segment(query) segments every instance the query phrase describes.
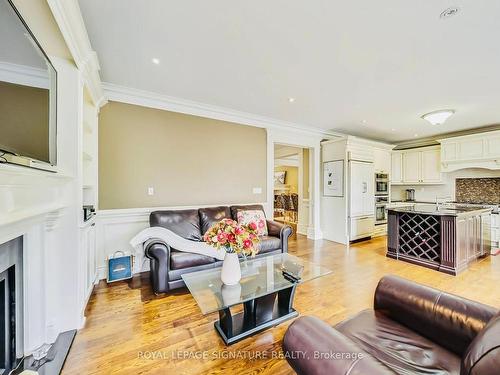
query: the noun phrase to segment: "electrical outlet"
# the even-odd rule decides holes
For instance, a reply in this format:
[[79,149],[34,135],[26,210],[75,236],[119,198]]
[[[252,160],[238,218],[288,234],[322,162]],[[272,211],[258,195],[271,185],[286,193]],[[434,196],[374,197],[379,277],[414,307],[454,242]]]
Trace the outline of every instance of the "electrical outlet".
[[254,187],[252,190],[253,194],[262,194],[262,188],[260,187]]
[[148,188],[147,192],[149,196],[153,196],[154,194],[154,187],[148,187]]

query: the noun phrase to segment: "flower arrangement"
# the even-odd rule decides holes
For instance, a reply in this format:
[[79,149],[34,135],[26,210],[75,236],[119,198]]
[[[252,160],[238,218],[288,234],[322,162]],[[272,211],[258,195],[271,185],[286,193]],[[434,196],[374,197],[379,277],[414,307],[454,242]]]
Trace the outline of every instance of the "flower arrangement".
[[213,225],[204,235],[204,241],[217,249],[223,249],[228,253],[235,253],[255,256],[258,251],[257,246],[260,240],[257,234],[257,223],[252,222],[247,225],[242,225],[231,219],[224,219]]

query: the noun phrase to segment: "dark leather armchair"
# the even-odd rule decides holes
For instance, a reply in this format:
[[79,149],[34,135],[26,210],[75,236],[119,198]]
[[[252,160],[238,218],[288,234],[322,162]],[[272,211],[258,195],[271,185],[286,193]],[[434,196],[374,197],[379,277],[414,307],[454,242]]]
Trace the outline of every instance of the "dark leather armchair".
[[[500,314],[497,309],[393,276],[387,276],[380,280],[375,293],[374,309],[363,311],[333,327],[314,317],[302,317],[293,322],[288,329],[283,340],[283,347],[289,363],[299,375],[340,374],[438,374],[489,375],[500,374]],[[293,356],[294,352],[303,354]]]
[[[150,276],[154,293],[166,293],[171,290],[185,286],[182,278],[182,274],[221,266],[223,262],[211,257],[179,251],[180,249],[173,249],[165,243],[157,239],[153,239],[144,244],[145,254],[150,260]],[[150,214],[150,226],[160,226],[169,229],[185,239],[202,242],[204,233],[215,223],[224,218],[231,218],[236,219],[237,212],[242,209],[253,210],[263,210],[262,205],[248,205],[246,206],[224,206],[185,210],[155,211]],[[292,232],[292,227],[267,219],[268,235],[260,238],[259,252],[257,257],[265,256],[288,251],[288,239]]]

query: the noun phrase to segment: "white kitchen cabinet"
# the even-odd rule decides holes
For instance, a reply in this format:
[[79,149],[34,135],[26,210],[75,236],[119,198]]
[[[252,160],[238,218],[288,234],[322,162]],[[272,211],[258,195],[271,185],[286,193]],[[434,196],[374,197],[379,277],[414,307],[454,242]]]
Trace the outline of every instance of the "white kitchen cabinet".
[[396,151],[395,151],[391,153],[391,172],[390,176],[389,176],[392,183],[402,183],[403,181],[403,165],[402,152]]
[[425,150],[421,152],[421,182],[432,183],[438,183],[442,181],[442,178],[440,162],[440,151],[437,147],[437,149],[433,149]]
[[441,163],[443,171],[449,172],[466,168],[477,168],[500,169],[500,131],[492,131],[444,139],[439,140],[442,148]]
[[392,168],[393,178],[391,182],[394,184],[438,184],[442,182],[440,147],[438,146],[429,147],[393,152],[392,157]]
[[492,214],[491,217],[491,246],[492,252],[496,251],[496,249],[498,249],[500,245],[500,214]]
[[408,151],[403,153],[403,183],[417,183],[421,182],[421,153],[418,151]]
[[388,173],[388,175],[391,171],[391,152],[388,150],[375,148],[373,152],[374,158],[374,169],[376,173]]
[[383,236],[387,234],[387,224],[379,224],[374,226],[374,231],[373,229],[372,237],[376,237]]
[[360,162],[356,161],[350,161],[350,218],[363,216],[374,215],[374,171],[373,163]]
[[487,157],[491,157],[496,158],[500,156],[500,134],[496,135],[493,135],[485,139],[485,156]]
[[468,160],[481,158],[484,154],[484,144],[483,139],[472,139],[466,142],[462,142],[458,143],[458,155],[459,159]]
[[365,217],[351,218],[350,229],[350,239],[351,241],[372,236],[374,231],[374,217],[372,216],[370,217]]
[[441,148],[441,161],[446,160],[450,161],[454,161],[457,160],[458,156],[458,144],[455,142],[448,142],[446,143],[442,143]]

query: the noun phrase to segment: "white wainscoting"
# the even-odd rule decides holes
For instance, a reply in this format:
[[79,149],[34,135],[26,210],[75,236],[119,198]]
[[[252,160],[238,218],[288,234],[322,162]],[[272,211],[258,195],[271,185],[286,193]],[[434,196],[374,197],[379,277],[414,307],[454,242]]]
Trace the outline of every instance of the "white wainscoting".
[[[160,207],[156,207],[125,209],[118,209],[102,210],[98,211],[96,224],[97,226],[97,267],[99,279],[106,279],[107,275],[106,264],[106,258],[119,250],[131,253],[134,251],[129,242],[136,234],[149,226],[149,217],[151,212],[159,210],[172,210],[195,209],[204,207],[225,206],[237,205],[235,204],[212,204],[210,205],[188,206]],[[149,262],[146,260],[142,266],[137,265],[135,269],[143,272],[149,270]],[[251,204],[262,204],[265,208],[265,203],[257,202],[259,203],[241,203],[242,205]]]

